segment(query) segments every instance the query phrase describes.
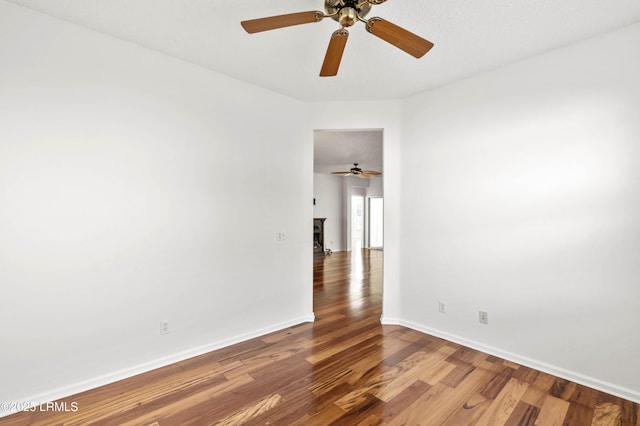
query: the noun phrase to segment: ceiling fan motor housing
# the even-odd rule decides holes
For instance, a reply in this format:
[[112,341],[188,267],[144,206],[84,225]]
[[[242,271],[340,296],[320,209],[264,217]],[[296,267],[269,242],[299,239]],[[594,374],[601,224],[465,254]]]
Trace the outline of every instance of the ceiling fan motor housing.
[[332,15],[331,18],[340,23],[344,28],[353,25],[358,19],[358,15],[361,19],[370,11],[371,5],[368,1],[344,0],[325,0],[325,10],[328,15]]

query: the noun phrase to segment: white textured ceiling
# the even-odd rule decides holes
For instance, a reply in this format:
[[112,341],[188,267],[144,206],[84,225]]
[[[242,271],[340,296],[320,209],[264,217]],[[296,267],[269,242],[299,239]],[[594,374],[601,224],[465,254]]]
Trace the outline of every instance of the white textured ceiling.
[[304,101],[390,99],[403,97],[451,82],[613,29],[640,21],[640,0],[391,0],[373,8],[368,17],[380,16],[422,36],[436,45],[423,59],[416,59],[366,32],[361,22],[349,29],[350,35],[338,76],[330,78],[317,77],[330,36],[339,24],[328,18],[321,22],[250,35],[245,33],[238,22],[243,20],[292,12],[323,9],[323,0],[61,0],[8,0],[56,17],[108,34]]

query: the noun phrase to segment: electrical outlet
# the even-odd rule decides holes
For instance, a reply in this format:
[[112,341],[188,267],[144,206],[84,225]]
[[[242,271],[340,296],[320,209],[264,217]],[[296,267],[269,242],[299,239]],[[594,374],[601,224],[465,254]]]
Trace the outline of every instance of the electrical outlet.
[[160,333],[161,335],[168,334],[169,332],[169,322],[165,320],[161,320],[163,321],[160,321]]
[[483,324],[488,324],[488,313],[484,311],[479,311],[479,322]]
[[447,309],[446,303],[442,301],[440,301],[439,304],[439,312],[442,313],[446,313]]
[[286,240],[286,236],[285,232],[281,232],[283,231],[277,233],[277,239],[278,241],[282,241]]

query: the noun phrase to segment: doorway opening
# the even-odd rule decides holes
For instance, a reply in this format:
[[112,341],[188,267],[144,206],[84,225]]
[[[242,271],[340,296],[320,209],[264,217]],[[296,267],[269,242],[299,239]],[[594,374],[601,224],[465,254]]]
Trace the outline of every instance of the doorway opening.
[[[323,248],[314,250],[314,274],[315,282],[320,282],[321,277],[316,275],[316,266],[319,272],[325,261],[336,252],[348,259],[353,273],[364,272],[364,266],[371,267],[370,249],[376,249],[376,262],[382,262],[382,232],[384,219],[382,202],[384,182],[383,159],[383,129],[358,129],[356,130],[314,130],[314,184],[313,188],[314,208],[314,223],[323,223],[321,228]],[[380,172],[358,176],[358,171]],[[315,245],[320,240],[314,236]],[[380,287],[384,288],[384,283],[380,281]],[[314,290],[314,298],[318,294]]]

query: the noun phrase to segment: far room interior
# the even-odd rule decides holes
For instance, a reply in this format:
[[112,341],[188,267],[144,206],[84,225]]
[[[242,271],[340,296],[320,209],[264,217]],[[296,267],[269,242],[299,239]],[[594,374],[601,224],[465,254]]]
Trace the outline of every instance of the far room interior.
[[[384,174],[383,167],[383,145],[384,131],[380,129],[362,129],[358,130],[314,130],[314,219],[322,219],[323,236],[322,243],[314,247],[314,251],[351,251],[360,248],[383,248],[383,213],[382,208]],[[374,200],[374,223],[371,222],[371,200]],[[369,171],[375,174],[370,176]],[[374,240],[372,245],[372,233]]]

